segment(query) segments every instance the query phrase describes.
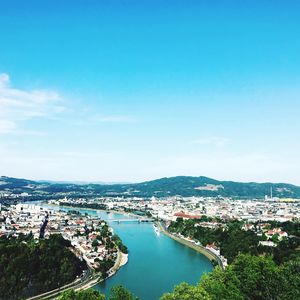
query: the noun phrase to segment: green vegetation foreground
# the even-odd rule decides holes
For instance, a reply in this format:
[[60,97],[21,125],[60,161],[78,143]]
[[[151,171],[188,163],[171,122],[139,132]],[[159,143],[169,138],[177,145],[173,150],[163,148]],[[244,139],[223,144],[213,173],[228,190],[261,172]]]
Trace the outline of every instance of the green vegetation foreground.
[[97,291],[92,289],[75,292],[74,290],[70,290],[63,293],[58,299],[59,300],[112,300],[138,300],[138,298],[131,293],[122,286],[118,285],[119,286],[116,286],[111,289],[110,295],[107,299],[105,295],[101,294]]
[[255,300],[293,300],[300,299],[300,258],[293,260],[278,266],[270,256],[265,257],[261,256],[252,256],[248,254],[242,254],[237,257],[232,264],[227,267],[224,272],[218,267],[211,273],[203,276],[199,284],[194,286],[183,283],[176,287],[173,292],[163,295],[162,300]]
[[51,235],[48,239],[36,241],[32,236],[21,236],[18,238],[12,238],[0,237],[0,300],[11,300],[25,298],[33,296],[59,287],[71,282],[86,268],[86,264],[78,259],[68,248],[71,246],[69,241],[67,241],[60,235]]

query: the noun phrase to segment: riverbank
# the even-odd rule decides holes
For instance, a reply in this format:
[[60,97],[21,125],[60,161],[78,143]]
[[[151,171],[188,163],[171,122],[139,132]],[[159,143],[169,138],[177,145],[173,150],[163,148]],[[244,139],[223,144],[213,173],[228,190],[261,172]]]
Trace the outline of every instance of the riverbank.
[[118,252],[116,261],[114,265],[108,272],[108,277],[110,277],[114,275],[120,268],[128,262],[128,254],[126,254],[122,253],[118,248]]
[[123,265],[127,264],[128,260],[128,254],[121,253],[121,256],[120,267],[125,266]]
[[93,208],[83,207],[75,206],[63,205],[59,205],[52,203],[51,204],[47,203],[46,203],[47,205],[56,207],[60,207],[69,209],[80,210],[86,210],[103,212],[115,214],[121,215],[125,215],[137,218],[137,219],[141,219],[146,216],[143,216],[129,212],[118,210],[120,211],[116,210],[105,209]]
[[77,209],[82,210],[98,211],[102,212],[118,214],[126,214],[126,212],[119,211],[106,209],[93,208],[85,207],[76,206],[66,205],[60,205],[52,203],[45,203],[49,206],[60,207],[70,209],[79,210]]
[[224,267],[223,263],[219,257],[214,253],[202,246],[194,244],[193,242],[187,240],[174,235],[175,234],[170,233],[161,222],[157,222],[157,224],[161,232],[167,236],[180,243],[202,254],[206,257],[212,262],[212,261],[216,261],[221,268],[224,269]]
[[83,290],[94,287],[96,285],[106,280],[116,274],[119,269],[128,262],[128,254],[125,254],[118,250],[118,253],[117,258],[114,265],[108,272],[108,276],[105,278],[95,278],[83,286],[82,286],[79,288],[74,290]]

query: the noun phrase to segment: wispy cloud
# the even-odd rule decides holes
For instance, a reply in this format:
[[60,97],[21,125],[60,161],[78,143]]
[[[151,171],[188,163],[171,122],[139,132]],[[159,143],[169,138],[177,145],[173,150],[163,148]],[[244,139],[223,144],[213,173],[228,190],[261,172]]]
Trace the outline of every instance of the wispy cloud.
[[83,151],[85,152],[75,151],[65,151],[61,152],[53,153],[58,157],[63,157],[64,159],[68,158],[73,159],[94,159],[106,157],[111,156],[111,153],[109,152],[89,152]]
[[0,120],[0,133],[9,133],[13,132],[16,128],[17,126],[15,122],[7,120]]
[[29,91],[12,87],[10,81],[9,75],[3,72],[0,76],[0,134],[8,134],[12,133],[25,134],[39,134],[36,132],[22,130],[21,124],[25,121],[34,118],[48,117],[61,112],[65,109],[61,104],[63,99],[57,92],[49,90],[33,90]]
[[136,123],[137,121],[137,120],[131,117],[127,116],[113,115],[105,116],[101,116],[97,115],[92,117],[91,120],[95,122],[112,123]]
[[205,145],[217,147],[222,147],[226,145],[230,141],[228,138],[222,137],[207,137],[205,138],[196,139],[192,141],[191,140],[191,144],[200,145]]

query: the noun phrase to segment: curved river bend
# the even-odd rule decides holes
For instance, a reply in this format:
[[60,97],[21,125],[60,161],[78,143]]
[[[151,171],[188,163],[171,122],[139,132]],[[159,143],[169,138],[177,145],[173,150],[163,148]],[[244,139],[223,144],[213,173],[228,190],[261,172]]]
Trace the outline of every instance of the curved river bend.
[[[142,300],[158,300],[163,293],[170,292],[178,284],[184,281],[193,284],[197,283],[203,273],[212,271],[212,266],[209,260],[201,254],[181,244],[162,234],[158,235],[155,232],[152,223],[123,222],[111,222],[110,220],[130,218],[133,217],[123,214],[109,213],[101,211],[79,209],[75,208],[80,212],[98,216],[103,219],[109,222],[115,233],[119,235],[124,243],[129,248],[129,261],[115,275],[94,287],[105,295],[109,293],[110,288],[120,283],[132,292]],[[52,206],[47,206],[52,209],[56,208]],[[69,210],[67,207],[62,209]]]

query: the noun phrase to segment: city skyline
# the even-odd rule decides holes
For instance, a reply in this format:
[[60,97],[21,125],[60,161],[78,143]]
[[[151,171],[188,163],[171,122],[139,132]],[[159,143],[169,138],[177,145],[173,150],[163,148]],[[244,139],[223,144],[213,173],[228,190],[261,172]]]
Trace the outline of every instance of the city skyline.
[[150,1],[88,1],[63,1],[55,4],[30,0],[25,3],[14,1],[2,1],[0,13],[1,52],[0,63],[0,175],[41,180],[74,181],[135,182],[180,175],[209,177],[221,180],[269,182],[285,182],[300,185],[299,130],[300,88],[300,39],[298,31],[300,24],[300,4],[296,1],[253,1],[249,3],[231,1],[225,5],[220,1],[192,1],[188,3],[181,1]]

